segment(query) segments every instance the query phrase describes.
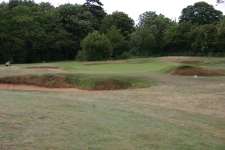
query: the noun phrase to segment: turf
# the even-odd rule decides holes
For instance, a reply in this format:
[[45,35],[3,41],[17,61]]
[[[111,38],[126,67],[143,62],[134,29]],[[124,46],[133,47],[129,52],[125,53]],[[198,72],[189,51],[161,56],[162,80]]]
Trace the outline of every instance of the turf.
[[[44,65],[49,66],[55,66],[65,70],[70,74],[76,76],[80,76],[84,79],[87,78],[91,82],[85,82],[70,78],[71,82],[82,82],[83,86],[90,86],[93,81],[108,78],[131,82],[135,83],[135,79],[143,79],[147,82],[158,82],[154,86],[138,89],[132,89],[112,91],[89,91],[37,92],[0,90],[0,150],[90,150],[178,150],[224,150],[225,148],[225,83],[225,77],[202,77],[198,78],[168,75],[168,70],[184,65],[177,62],[165,61],[161,61],[161,58],[135,59],[122,61],[108,62],[63,62],[43,64],[15,65],[10,68],[0,67],[0,76],[6,76],[30,74],[42,75],[47,72],[44,70],[32,70],[26,69],[27,67]],[[213,68],[223,68],[223,58],[218,59],[214,58],[196,58],[206,62],[195,65]],[[218,64],[214,67],[213,63]]]
[[123,61],[119,61],[99,62],[91,62],[87,63],[83,62],[67,62],[57,63],[53,64],[71,72],[78,73],[97,74],[116,74],[135,75],[141,75],[151,73],[163,73],[167,71],[169,69],[177,65],[176,63],[169,62],[165,63],[153,58],[148,58],[150,59],[132,59]]
[[197,150],[201,149],[208,150],[223,150],[225,147],[224,139],[225,121],[222,119],[208,115],[205,115],[163,107],[151,105],[141,105],[128,100],[134,98],[131,93],[123,92],[119,94],[107,93],[103,94],[99,93],[43,93],[14,92],[0,91],[1,97],[0,101],[1,117],[1,122],[0,129],[1,133],[0,140],[3,146],[7,148],[22,150],[26,149],[35,150],[44,149],[67,150],[96,149],[101,150],[106,149],[110,150],[119,149],[138,149],[167,150],[165,149],[183,150],[187,149]]

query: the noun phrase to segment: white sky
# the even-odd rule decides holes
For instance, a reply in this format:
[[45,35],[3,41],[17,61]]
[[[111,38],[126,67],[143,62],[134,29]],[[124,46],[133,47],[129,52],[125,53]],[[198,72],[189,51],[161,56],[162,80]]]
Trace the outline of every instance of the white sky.
[[[180,16],[182,9],[189,5],[193,4],[196,2],[200,1],[204,1],[209,3],[215,6],[215,8],[220,10],[224,12],[225,15],[225,3],[221,4],[218,6],[216,6],[216,0],[101,0],[101,1],[104,5],[105,10],[109,13],[113,12],[114,11],[122,11],[126,13],[136,21],[138,20],[138,16],[144,12],[147,11],[156,11],[157,13],[161,13],[168,17],[172,19],[176,19]],[[81,4],[85,2],[85,0],[35,0],[35,2],[49,2],[54,5],[57,6],[61,4],[68,3],[79,3]],[[4,1],[2,0],[0,0],[0,1]]]

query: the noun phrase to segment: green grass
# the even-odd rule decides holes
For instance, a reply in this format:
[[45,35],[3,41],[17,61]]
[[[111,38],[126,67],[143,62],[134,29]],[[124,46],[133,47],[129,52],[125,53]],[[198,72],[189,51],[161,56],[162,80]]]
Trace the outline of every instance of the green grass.
[[[168,75],[168,71],[176,67],[184,64],[162,61],[158,58],[148,58],[146,59],[134,59],[119,61],[97,62],[62,62],[41,64],[17,65],[8,68],[0,67],[0,77],[20,75],[28,74],[45,76],[47,71],[25,69],[31,66],[57,66],[67,71],[65,72],[51,72],[50,70],[51,75],[64,75],[69,83],[85,88],[95,87],[97,83],[109,80],[116,80],[131,85],[131,89],[111,91],[83,91],[77,90],[65,92],[34,92],[18,91],[0,90],[0,150],[77,150],[225,150],[225,101],[224,97],[225,93],[225,77],[200,77],[198,78]],[[223,68],[224,58],[194,58],[205,62],[190,65],[214,68]]]
[[133,59],[124,61],[110,62],[99,62],[85,63],[79,62],[67,62],[55,63],[53,64],[71,72],[78,73],[97,74],[116,74],[135,75],[141,75],[151,73],[164,73],[169,69],[177,65],[176,63],[168,62],[169,63],[162,62],[158,60],[153,58],[148,58],[150,59]]
[[[156,84],[158,82],[148,78],[142,77],[135,77],[110,75],[99,75],[81,74],[67,74],[66,77],[67,82],[81,89],[96,89],[97,86],[100,85],[104,86],[105,82],[110,82],[116,86],[119,86],[116,88],[121,89],[119,88],[124,89],[133,88],[131,89],[140,88],[146,88]],[[107,89],[107,85],[105,85],[106,87]],[[104,87],[103,88],[104,90]]]
[[0,110],[2,116],[0,120],[0,142],[7,147],[18,150],[22,150],[26,149],[33,150],[45,149],[64,150],[86,150],[90,149],[103,150],[128,150],[132,149],[139,150],[165,150],[169,149],[178,150],[224,150],[225,147],[224,138],[214,133],[215,129],[225,131],[225,121],[215,117],[171,109],[164,107],[149,105],[148,106],[137,104],[131,101],[126,101],[130,98],[134,99],[129,92],[123,92],[119,94],[105,93],[106,94],[97,93],[63,93],[15,92],[0,91],[1,96],[0,101]]

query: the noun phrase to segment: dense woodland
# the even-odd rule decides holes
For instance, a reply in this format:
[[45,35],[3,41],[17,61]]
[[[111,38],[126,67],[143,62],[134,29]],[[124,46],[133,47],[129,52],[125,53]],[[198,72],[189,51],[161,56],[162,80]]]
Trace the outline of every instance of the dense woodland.
[[225,18],[221,12],[217,10],[212,6],[204,2],[199,2],[184,8],[178,21],[171,20],[163,15],[152,11],[148,11],[140,15],[137,25],[126,13],[116,11],[111,14],[107,14],[102,3],[98,0],[88,0],[83,5],[75,4],[67,4],[55,7],[48,3],[42,3],[38,4],[33,1],[27,0],[11,0],[7,3],[4,2],[0,4],[0,63],[4,63],[8,61],[15,63],[26,63],[67,60],[96,60],[119,59],[134,57],[163,56],[164,55],[192,55],[196,56],[203,55],[207,56],[209,55],[220,56],[225,55]]

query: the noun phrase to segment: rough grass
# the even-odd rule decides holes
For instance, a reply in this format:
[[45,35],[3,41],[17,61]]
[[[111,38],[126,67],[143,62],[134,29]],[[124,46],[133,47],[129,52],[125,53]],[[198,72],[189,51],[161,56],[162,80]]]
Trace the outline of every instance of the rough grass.
[[183,65],[185,66],[180,66],[174,69],[171,73],[173,75],[189,76],[196,76],[194,75],[201,76],[225,76],[225,70],[219,69],[209,69],[198,67]]
[[[44,65],[49,66],[55,66],[68,71],[67,77],[62,78],[67,82],[74,84],[79,84],[82,88],[91,87],[100,87],[98,83],[104,82],[111,85],[112,80],[121,80],[135,87],[141,87],[146,86],[146,82],[158,81],[156,85],[141,89],[106,91],[84,91],[77,90],[65,92],[32,92],[0,90],[0,150],[99,150],[225,150],[225,142],[225,77],[213,77],[195,78],[183,76],[173,76],[169,75],[168,70],[184,65],[179,63],[173,63],[150,58],[151,59],[137,59],[122,61],[110,62],[64,62],[44,64],[17,65],[7,68],[0,66],[0,77],[27,75],[32,73],[36,76],[45,76],[46,72],[42,70],[33,69],[27,69],[27,67]],[[200,64],[191,64],[195,67],[203,67],[209,69],[220,69],[224,68],[224,58],[219,59],[215,58],[199,58]],[[191,61],[193,58],[189,58],[181,61]],[[65,75],[63,74],[53,74],[56,75]],[[198,57],[192,60],[198,60]]]
[[16,76],[4,77],[0,78],[0,83],[5,84],[12,84],[17,85],[15,84],[24,85],[33,85],[42,87],[53,88],[76,88],[88,90],[117,90],[121,89],[138,88],[144,88],[148,87],[154,83],[156,83],[149,80],[142,78],[143,79],[133,77],[119,76],[102,76],[104,75],[98,76],[91,75],[77,74],[44,74],[42,75],[26,75]]
[[[214,92],[218,92],[219,88],[224,88],[224,86],[214,88],[210,86],[214,83],[206,81],[207,85],[212,88],[208,90],[206,87],[198,88],[199,82],[190,86],[181,86],[170,83],[166,85],[161,85],[148,89],[137,90],[89,92],[58,93],[34,92],[22,92],[0,91],[0,143],[5,149],[20,150],[28,149],[29,150],[51,149],[58,150],[86,150],[90,149],[103,150],[166,150],[170,149],[175,150],[224,150],[225,146],[225,124],[223,111],[224,103],[224,99],[218,95],[215,97]],[[176,79],[176,84],[182,84],[182,80]],[[201,90],[208,93],[205,96],[201,95]],[[188,80],[184,82],[193,83]]]

